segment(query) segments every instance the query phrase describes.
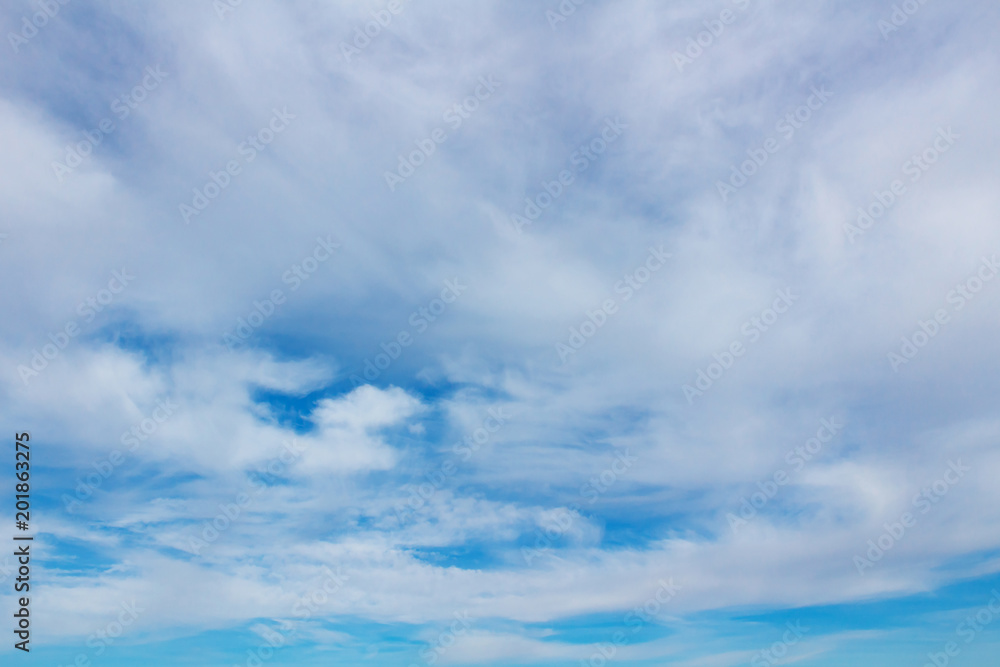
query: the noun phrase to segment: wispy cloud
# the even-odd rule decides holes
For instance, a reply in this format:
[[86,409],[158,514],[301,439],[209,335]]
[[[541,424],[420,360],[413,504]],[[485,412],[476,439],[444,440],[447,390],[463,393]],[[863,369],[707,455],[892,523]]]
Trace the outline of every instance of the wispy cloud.
[[[954,640],[957,609],[982,610],[996,584],[999,508],[996,249],[1000,247],[996,111],[998,7],[984,1],[796,4],[787,0],[699,2],[235,2],[120,4],[20,0],[0,12],[10,56],[1,60],[0,269],[6,285],[0,329],[0,421],[39,440],[32,525],[37,527],[37,644],[45,659],[68,664],[131,603],[143,609],[98,659],[168,664],[203,653],[212,664],[336,660],[384,664],[594,664],[742,665],[781,643],[772,663],[831,665],[925,660]],[[671,577],[682,590],[633,635],[625,619]],[[984,629],[961,660],[985,666],[996,639]],[[960,482],[935,489],[950,462],[963,465]],[[809,631],[791,643],[782,634],[800,620]]]

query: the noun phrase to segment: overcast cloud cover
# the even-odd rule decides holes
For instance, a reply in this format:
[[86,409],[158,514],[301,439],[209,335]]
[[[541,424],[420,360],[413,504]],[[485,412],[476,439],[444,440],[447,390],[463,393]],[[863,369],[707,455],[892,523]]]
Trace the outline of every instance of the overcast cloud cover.
[[[1000,223],[998,4],[984,0],[703,1],[157,1],[153,2],[13,1],[3,6],[0,70],[0,269],[4,282],[0,328],[0,420],[12,454],[14,432],[32,433],[32,655],[24,656],[7,634],[2,660],[50,665],[686,665],[994,665],[1000,648],[1000,337]],[[15,557],[0,558],[4,610],[13,627]],[[13,529],[13,462],[4,509]]]

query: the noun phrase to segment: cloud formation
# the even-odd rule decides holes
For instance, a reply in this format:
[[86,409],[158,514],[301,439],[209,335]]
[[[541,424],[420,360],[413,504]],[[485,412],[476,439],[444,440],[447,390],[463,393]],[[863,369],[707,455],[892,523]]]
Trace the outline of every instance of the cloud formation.
[[[31,431],[36,450],[36,641],[45,660],[176,661],[202,654],[208,664],[249,664],[248,650],[274,664],[568,664],[742,664],[762,657],[796,621],[810,627],[782,658],[821,666],[925,659],[953,636],[955,623],[987,604],[1000,567],[997,390],[998,218],[996,6],[985,1],[800,4],[779,0],[701,2],[256,2],[97,4],[23,1],[0,12],[6,42],[0,120],[6,148],[0,155],[0,272],[6,282],[0,326],[0,388],[6,432]],[[990,664],[997,637],[988,629],[963,651],[964,664]],[[106,632],[125,605],[139,610],[118,638]],[[665,580],[678,587],[667,603],[656,598]]]

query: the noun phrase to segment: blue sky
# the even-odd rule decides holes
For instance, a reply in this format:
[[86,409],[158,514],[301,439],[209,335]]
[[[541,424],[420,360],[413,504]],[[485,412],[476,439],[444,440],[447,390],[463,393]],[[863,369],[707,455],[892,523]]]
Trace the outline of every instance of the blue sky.
[[[6,52],[0,62],[0,269],[6,282],[0,326],[0,417],[7,432],[32,432],[33,651],[44,664],[167,665],[677,665],[681,666],[914,664],[992,665],[1000,647],[1000,415],[997,410],[999,271],[996,5],[985,1],[796,3],[780,0],[566,2],[30,2],[18,0],[0,11]],[[14,608],[10,564],[0,559],[4,609]]]

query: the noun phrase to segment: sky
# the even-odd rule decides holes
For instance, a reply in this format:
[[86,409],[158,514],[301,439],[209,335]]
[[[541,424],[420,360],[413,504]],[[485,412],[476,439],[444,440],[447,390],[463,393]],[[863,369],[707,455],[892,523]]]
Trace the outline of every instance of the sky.
[[[30,656],[7,633],[1,660],[49,665],[686,666],[994,665],[1000,646],[1000,315],[1000,226],[997,4],[985,1],[637,0],[107,1],[13,0],[0,9],[0,276],[0,413],[8,462],[2,470],[10,535],[31,534]],[[14,528],[15,434],[30,433],[30,529]],[[13,545],[0,558],[0,594],[8,620],[19,606]]]

